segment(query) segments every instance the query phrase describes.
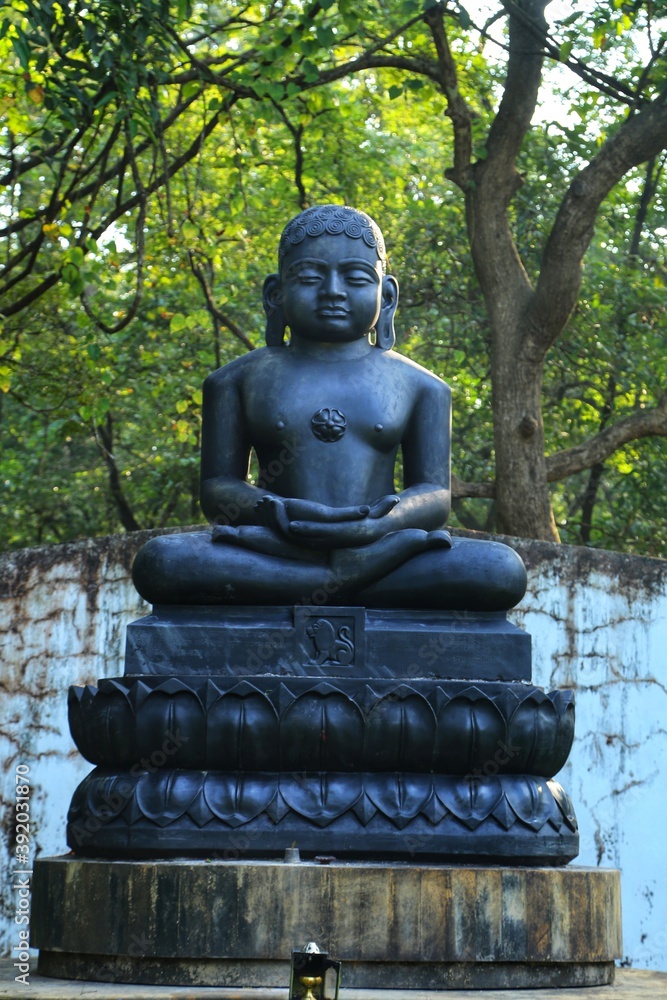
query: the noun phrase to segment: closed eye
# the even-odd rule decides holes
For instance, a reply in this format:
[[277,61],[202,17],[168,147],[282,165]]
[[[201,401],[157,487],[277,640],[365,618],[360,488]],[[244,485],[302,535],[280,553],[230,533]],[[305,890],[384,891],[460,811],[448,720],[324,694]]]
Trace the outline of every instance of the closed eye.
[[375,277],[365,272],[354,272],[346,274],[346,280],[350,283],[354,285],[377,284]]
[[366,262],[357,260],[350,260],[341,262],[341,270],[346,280],[353,285],[379,284],[379,277],[376,269]]
[[310,269],[303,269],[299,271],[294,271],[288,275],[287,280],[288,285],[289,284],[314,285],[322,280],[322,275],[317,271]]

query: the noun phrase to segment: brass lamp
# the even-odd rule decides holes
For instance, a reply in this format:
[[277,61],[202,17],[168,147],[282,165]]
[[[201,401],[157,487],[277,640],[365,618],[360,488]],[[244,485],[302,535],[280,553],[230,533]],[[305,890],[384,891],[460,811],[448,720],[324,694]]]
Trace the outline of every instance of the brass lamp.
[[341,962],[329,959],[327,952],[322,952],[315,942],[309,942],[303,951],[292,951],[289,995],[291,1000],[338,1000],[341,974]]

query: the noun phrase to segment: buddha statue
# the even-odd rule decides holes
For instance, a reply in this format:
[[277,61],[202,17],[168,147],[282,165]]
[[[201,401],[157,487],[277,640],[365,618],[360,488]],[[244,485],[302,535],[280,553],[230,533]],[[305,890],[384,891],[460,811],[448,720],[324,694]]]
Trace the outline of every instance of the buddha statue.
[[[365,213],[330,205],[306,210],[288,224],[279,243],[279,270],[264,281],[267,344],[211,373],[204,386],[201,501],[212,528],[155,536],[137,554],[132,574],[140,594],[157,607],[127,628],[124,676],[70,689],[69,720],[78,748],[96,767],[75,791],[68,817],[68,842],[77,854],[109,857],[182,855],[276,857],[291,843],[306,854],[353,858],[471,860],[519,864],[562,864],[577,855],[578,837],[571,802],[552,777],[562,768],[573,741],[574,708],[570,692],[545,693],[531,684],[531,638],[504,614],[521,599],[527,581],[520,556],[501,542],[454,536],[445,529],[450,507],[450,389],[441,379],[393,351],[398,286],[387,271],[383,236]],[[393,480],[401,453],[402,490]],[[253,451],[258,471],[248,475]]]
[[[138,553],[133,570],[134,586],[147,601],[159,605],[225,605],[353,604],[367,607],[489,611],[505,611],[519,602],[526,588],[525,567],[517,554],[503,543],[451,536],[444,528],[450,511],[451,391],[442,379],[394,351],[394,318],[398,301],[398,284],[387,272],[383,234],[368,214],[345,207],[326,205],[307,209],[287,224],[279,244],[279,272],[266,277],[262,298],[267,318],[266,344],[210,374],[204,383],[200,503],[213,529],[154,537]],[[399,448],[402,456],[403,489],[395,489],[394,476]],[[253,450],[260,470],[254,483],[247,476]]]

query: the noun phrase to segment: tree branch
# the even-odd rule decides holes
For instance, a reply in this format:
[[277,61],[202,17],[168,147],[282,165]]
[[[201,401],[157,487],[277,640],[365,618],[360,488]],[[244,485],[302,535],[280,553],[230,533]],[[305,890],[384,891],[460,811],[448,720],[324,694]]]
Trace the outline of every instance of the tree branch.
[[594,158],[573,180],[563,200],[545,247],[541,269],[534,297],[528,309],[525,337],[530,338],[535,353],[544,355],[563,329],[576,303],[580,287],[583,257],[591,242],[600,205],[606,196],[631,168],[648,160],[667,147],[667,104],[655,102],[627,118]]
[[495,483],[473,483],[460,480],[456,475],[452,474],[451,479],[451,494],[453,499],[468,498],[495,498],[496,492]]
[[[137,191],[116,206],[95,228],[90,230],[91,238],[96,239],[115,221],[124,214],[139,205],[141,201],[157,191],[172,176],[199,153],[202,144],[215,128],[224,112],[228,111],[235,99],[232,95],[222,109],[218,110],[204,126],[187,150],[179,156],[141,192]],[[16,314],[39,298],[60,280],[60,271],[53,271],[32,289],[18,299],[0,309],[0,316],[7,318]],[[98,181],[73,194],[77,201],[97,187]],[[116,175],[111,167],[107,180]],[[141,147],[137,148],[137,156]],[[127,165],[123,157],[123,165]]]
[[[123,174],[129,163],[126,151],[122,156],[118,157],[110,167],[99,174],[95,179],[84,186],[68,191],[67,200],[73,204],[77,201],[87,198],[99,189],[100,185],[107,183],[115,177]],[[0,238],[6,237],[23,229],[26,225],[41,223],[44,213],[27,218],[21,218],[0,229]],[[178,121],[182,115],[196,99],[195,95],[178,104],[167,116],[161,125],[164,132]],[[146,139],[137,146],[135,154],[138,158],[153,145],[153,139]],[[214,117],[217,121],[222,113],[229,110],[235,102],[236,98],[232,95],[227,101],[224,108],[219,110]],[[54,203],[58,211],[63,207],[63,199]],[[106,162],[109,154],[98,157]]]
[[292,123],[281,104],[272,99],[272,103],[285,124],[293,139],[293,144],[295,156],[294,181],[299,195],[299,206],[302,211],[309,206],[308,197],[303,180],[304,160],[302,145],[302,141],[304,130],[304,126],[301,122],[297,127]]
[[[590,66],[582,60],[575,56],[570,56],[564,64],[585,82],[618,101],[630,105],[634,105],[641,88],[636,93],[622,81]],[[549,55],[556,63],[563,64],[559,45],[553,42],[543,30],[533,22],[532,18],[523,11],[519,3],[505,0],[504,6],[508,13],[522,22],[543,48],[545,55]]]
[[463,191],[467,191],[470,180],[470,167],[472,152],[472,134],[470,110],[459,89],[456,65],[452,55],[444,23],[444,9],[440,6],[434,6],[426,13],[425,20],[431,31],[436,49],[440,74],[440,86],[447,99],[447,116],[451,119],[454,132],[454,163],[453,168],[445,172],[446,177],[451,180]]
[[199,283],[204,295],[206,307],[212,317],[224,326],[246,346],[248,350],[253,350],[255,346],[244,333],[239,326],[217,307],[214,301],[213,294],[205,275],[202,269],[195,259],[195,255],[192,251],[188,251],[188,256],[192,272]]
[[29,291],[9,305],[0,308],[0,317],[7,318],[16,314],[37,300],[59,281],[61,276],[59,270],[49,274]]
[[96,315],[90,303],[85,288],[81,294],[80,299],[86,313],[99,329],[109,335],[117,334],[127,327],[137,315],[143,296],[143,280],[145,237],[145,225],[147,210],[147,198],[136,159],[129,124],[126,130],[126,148],[131,164],[134,187],[140,199],[135,227],[136,269],[135,289],[132,301],[124,316],[115,324],[108,324]]
[[486,147],[486,159],[478,161],[473,168],[473,186],[468,198],[468,224],[472,257],[493,327],[507,326],[506,316],[516,310],[516,303],[527,302],[532,292],[531,284],[518,254],[509,224],[508,207],[522,181],[516,168],[516,159],[536,107],[541,78],[543,51],[532,30],[536,25],[543,34],[547,29],[543,14],[547,0],[525,0],[523,7],[532,27],[528,29],[523,20],[510,14],[510,37],[508,66],[504,91],[498,111],[489,131]]
[[667,396],[665,396],[655,408],[638,411],[608,427],[587,441],[572,448],[561,451],[546,458],[548,482],[562,479],[589,468],[603,461],[628,442],[651,436],[667,436]]
[[126,531],[137,531],[141,529],[123,492],[121,480],[113,452],[113,424],[111,415],[107,412],[106,423],[97,425],[96,430],[96,439],[108,470],[110,491],[116,504],[121,524]]
[[548,27],[543,13],[549,0],[526,0],[518,10],[523,16],[517,16],[517,4],[505,4],[509,12],[509,53],[507,74],[503,94],[498,111],[489,131],[487,142],[487,160],[482,166],[489,165],[491,172],[500,171],[505,175],[506,190],[501,193],[509,200],[521,182],[515,169],[515,161],[535,111],[541,80],[544,55],[543,42]]

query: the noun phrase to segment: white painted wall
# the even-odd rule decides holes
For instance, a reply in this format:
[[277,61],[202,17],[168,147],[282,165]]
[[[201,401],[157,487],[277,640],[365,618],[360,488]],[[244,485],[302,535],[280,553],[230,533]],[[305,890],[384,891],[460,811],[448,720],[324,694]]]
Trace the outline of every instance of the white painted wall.
[[[667,803],[662,782],[667,771],[667,562],[542,543],[512,540],[529,565],[529,593],[511,618],[533,635],[534,681],[544,687],[576,688],[577,734],[570,760],[558,778],[573,798],[581,829],[581,854],[577,863],[622,868],[625,962],[636,967],[667,970],[667,899],[664,857],[667,826]],[[91,767],[79,756],[69,736],[66,712],[67,687],[121,674],[124,626],[147,610],[130,585],[128,566],[147,533],[19,552],[0,557],[0,756],[3,761],[2,817],[4,836],[0,851],[5,872],[14,870],[8,837],[13,825],[15,764],[28,763],[33,786],[31,856],[65,853],[65,817],[73,790]],[[15,894],[6,879],[0,899],[0,950],[6,954],[16,941]]]
[[663,785],[667,771],[667,562],[536,543],[517,543],[533,566],[529,592],[512,619],[533,635],[533,679],[540,687],[574,687],[576,708],[575,743],[569,760],[558,777],[574,802],[580,826],[581,851],[576,863],[621,868],[625,965],[667,971],[667,877],[664,859],[667,842],[667,802]]
[[[65,822],[69,802],[77,785],[92,768],[79,754],[70,736],[67,718],[67,689],[72,684],[83,684],[122,673],[122,654],[126,624],[145,612],[146,606],[133,589],[128,572],[138,541],[123,536],[72,544],[24,550],[0,556],[0,759],[3,765],[1,801],[3,837],[0,846],[0,867],[4,874],[13,872],[16,866],[12,840],[14,829],[16,764],[30,767],[30,857],[66,853]],[[0,891],[0,954],[8,954],[18,942],[18,927],[15,923],[17,892],[11,888],[15,881],[6,875]]]

